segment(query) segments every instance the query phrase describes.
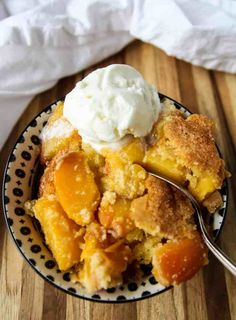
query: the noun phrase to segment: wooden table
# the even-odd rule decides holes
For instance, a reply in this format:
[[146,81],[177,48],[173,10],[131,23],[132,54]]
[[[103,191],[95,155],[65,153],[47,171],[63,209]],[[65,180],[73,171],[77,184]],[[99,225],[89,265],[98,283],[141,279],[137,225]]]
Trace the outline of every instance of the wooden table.
[[[0,318],[5,320],[34,320],[38,319],[57,320],[64,319],[68,320],[79,319],[120,320],[146,319],[151,320],[194,319],[198,320],[203,319],[221,320],[236,319],[236,279],[228,272],[210,254],[210,263],[189,282],[152,298],[138,302],[116,305],[93,303],[69,296],[47,284],[37,275],[21,257],[7,231],[1,214],[0,235]],[[35,115],[46,106],[71,90],[78,81],[94,69],[114,63],[128,63],[140,71],[148,82],[156,86],[159,92],[163,93],[181,102],[194,112],[199,112],[207,115],[215,121],[218,129],[217,140],[232,176],[230,180],[230,196],[227,219],[222,233],[219,242],[225,252],[229,254],[236,262],[236,137],[236,75],[219,72],[208,71],[200,67],[196,67],[184,62],[168,56],[160,50],[150,45],[135,41],[118,54],[76,75],[65,78],[59,81],[55,87],[35,97],[16,125],[1,156],[1,169],[3,169],[4,162],[13,142],[23,128],[31,119]]]

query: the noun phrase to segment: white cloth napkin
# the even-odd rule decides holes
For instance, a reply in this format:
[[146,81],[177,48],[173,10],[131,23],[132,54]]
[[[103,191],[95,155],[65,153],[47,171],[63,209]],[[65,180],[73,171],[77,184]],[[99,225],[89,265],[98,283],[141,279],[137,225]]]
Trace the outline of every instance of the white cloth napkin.
[[168,54],[207,68],[221,70],[229,72],[236,72],[236,2],[229,0],[124,0],[117,1],[102,0],[4,0],[0,2],[0,149],[15,122],[33,96],[53,86],[60,78],[77,72],[117,52],[135,38],[148,42],[162,49]]

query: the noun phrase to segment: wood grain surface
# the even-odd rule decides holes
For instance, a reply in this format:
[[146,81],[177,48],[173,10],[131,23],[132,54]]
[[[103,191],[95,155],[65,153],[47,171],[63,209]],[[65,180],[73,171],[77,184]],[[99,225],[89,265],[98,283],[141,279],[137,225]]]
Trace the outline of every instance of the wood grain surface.
[[[89,302],[67,295],[44,282],[21,257],[7,231],[3,218],[3,214],[0,214],[0,319],[13,320],[35,320],[39,319],[54,320],[96,319],[109,320],[139,320],[143,319],[154,320],[180,320],[185,319],[208,320],[236,320],[236,279],[219,264],[214,257],[210,254],[210,263],[191,280],[186,283],[155,297],[138,302],[116,305]],[[26,124],[43,108],[71,90],[78,81],[94,69],[114,63],[126,63],[131,65],[141,72],[146,80],[156,86],[159,91],[173,98],[187,106],[191,111],[205,114],[214,120],[217,126],[217,141],[226,162],[228,169],[232,174],[230,181],[230,196],[227,217],[223,231],[218,241],[222,248],[227,253],[236,261],[236,100],[236,75],[206,70],[168,56],[160,50],[150,45],[135,41],[118,54],[78,74],[60,80],[56,86],[51,89],[36,96],[15,126],[3,150],[0,163],[2,175],[5,160],[13,143]]]

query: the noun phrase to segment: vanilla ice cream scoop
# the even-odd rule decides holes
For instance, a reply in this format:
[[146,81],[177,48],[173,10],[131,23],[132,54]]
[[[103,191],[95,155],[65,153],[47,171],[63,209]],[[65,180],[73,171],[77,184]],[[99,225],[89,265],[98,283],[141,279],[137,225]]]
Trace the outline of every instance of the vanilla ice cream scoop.
[[157,91],[143,79],[140,73],[130,66],[122,64],[114,64],[104,68],[98,69],[91,73],[81,81],[77,83],[75,88],[66,96],[64,106],[64,115],[67,119],[78,131],[84,142],[94,145],[98,150],[98,146],[105,147],[110,146],[114,147],[127,140],[127,136],[132,135],[135,137],[142,137],[148,134],[157,118],[161,108],[159,97]]

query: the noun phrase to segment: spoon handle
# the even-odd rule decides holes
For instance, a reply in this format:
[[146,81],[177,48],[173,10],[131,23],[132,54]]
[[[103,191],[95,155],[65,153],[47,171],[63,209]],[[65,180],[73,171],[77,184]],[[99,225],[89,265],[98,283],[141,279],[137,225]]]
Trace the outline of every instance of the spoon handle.
[[149,174],[166,182],[170,184],[176,188],[180,191],[185,194],[185,195],[191,202],[195,210],[196,210],[200,228],[201,230],[203,239],[205,243],[209,249],[215,256],[225,267],[228,270],[235,276],[236,276],[236,264],[225,254],[211,238],[209,235],[202,217],[202,211],[200,206],[196,199],[185,189],[183,187],[176,183],[163,176],[149,172]]
[[201,212],[201,209],[197,201],[194,198],[194,202],[193,200],[192,203],[194,207],[197,212],[198,219],[200,228],[202,232],[202,236],[205,243],[209,249],[215,256],[225,267],[228,270],[235,276],[236,276],[236,265],[218,246],[211,238],[209,235],[204,223]]

